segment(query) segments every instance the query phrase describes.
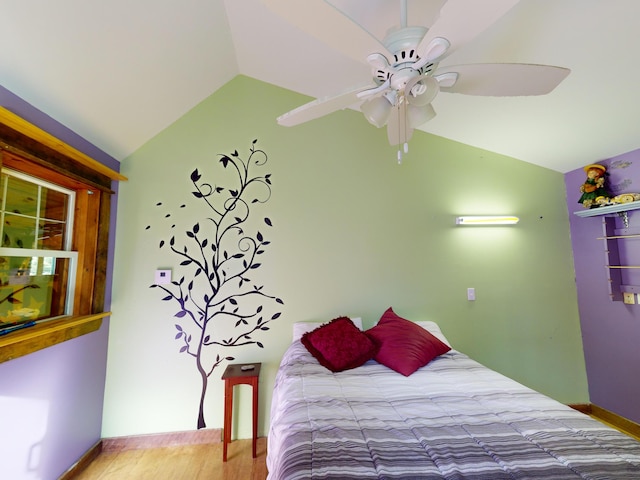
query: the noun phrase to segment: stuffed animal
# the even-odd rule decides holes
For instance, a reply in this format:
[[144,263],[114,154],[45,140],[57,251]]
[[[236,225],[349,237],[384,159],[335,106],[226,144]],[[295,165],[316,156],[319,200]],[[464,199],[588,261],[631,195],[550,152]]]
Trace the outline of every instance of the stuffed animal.
[[585,208],[589,208],[596,207],[608,200],[609,194],[604,186],[605,182],[606,167],[598,164],[592,164],[583,168],[587,174],[587,178],[580,188],[582,194],[578,202],[582,204]]

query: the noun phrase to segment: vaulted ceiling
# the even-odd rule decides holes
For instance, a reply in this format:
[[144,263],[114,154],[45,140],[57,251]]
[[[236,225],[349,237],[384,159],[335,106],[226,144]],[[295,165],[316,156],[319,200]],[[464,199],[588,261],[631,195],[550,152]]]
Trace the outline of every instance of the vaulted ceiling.
[[[239,73],[313,97],[327,96],[366,82],[371,76],[369,65],[348,57],[283,20],[257,0],[0,0],[0,84],[121,160]],[[529,97],[482,97],[440,93],[432,103],[438,114],[420,130],[563,172],[640,147],[640,97],[638,91],[640,40],[637,24],[640,13],[639,0],[523,0],[477,38],[446,58],[443,64],[514,62],[555,65],[571,69],[571,73],[550,95]],[[351,0],[355,7],[375,17],[377,0]],[[409,9],[409,23],[419,23]],[[400,20],[384,17],[390,26]],[[337,38],[347,44],[350,38]],[[385,0],[399,5],[400,0]]]

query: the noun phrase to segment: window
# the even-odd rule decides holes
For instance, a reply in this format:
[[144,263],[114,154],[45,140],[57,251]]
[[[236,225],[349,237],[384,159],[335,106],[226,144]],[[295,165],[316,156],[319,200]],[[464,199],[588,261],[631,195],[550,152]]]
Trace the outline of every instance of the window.
[[75,271],[77,267],[77,252],[72,251],[73,216],[76,192],[8,169],[2,169],[0,177],[0,190],[2,194],[0,211],[0,322],[11,323],[24,321],[48,319],[73,313]]
[[0,336],[0,363],[97,330],[109,312],[104,311],[109,239],[110,210],[113,181],[127,180],[122,175],[26,121],[0,106],[0,319],[35,319],[37,325]]

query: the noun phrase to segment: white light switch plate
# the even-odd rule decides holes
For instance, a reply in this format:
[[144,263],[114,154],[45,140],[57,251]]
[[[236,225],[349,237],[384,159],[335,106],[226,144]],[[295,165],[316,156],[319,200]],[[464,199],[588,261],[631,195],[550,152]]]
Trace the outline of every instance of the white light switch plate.
[[467,299],[470,301],[475,301],[476,297],[475,290],[475,288],[468,288],[467,291]]
[[171,283],[171,270],[166,269],[164,270],[156,270],[155,275],[155,283],[158,285],[167,284]]

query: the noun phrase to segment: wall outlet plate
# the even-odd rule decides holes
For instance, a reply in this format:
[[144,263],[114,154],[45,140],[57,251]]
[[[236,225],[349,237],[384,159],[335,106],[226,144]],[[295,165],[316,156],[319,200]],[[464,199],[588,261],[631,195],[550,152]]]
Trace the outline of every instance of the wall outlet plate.
[[626,304],[635,304],[635,294],[633,293],[623,292],[623,302]]

